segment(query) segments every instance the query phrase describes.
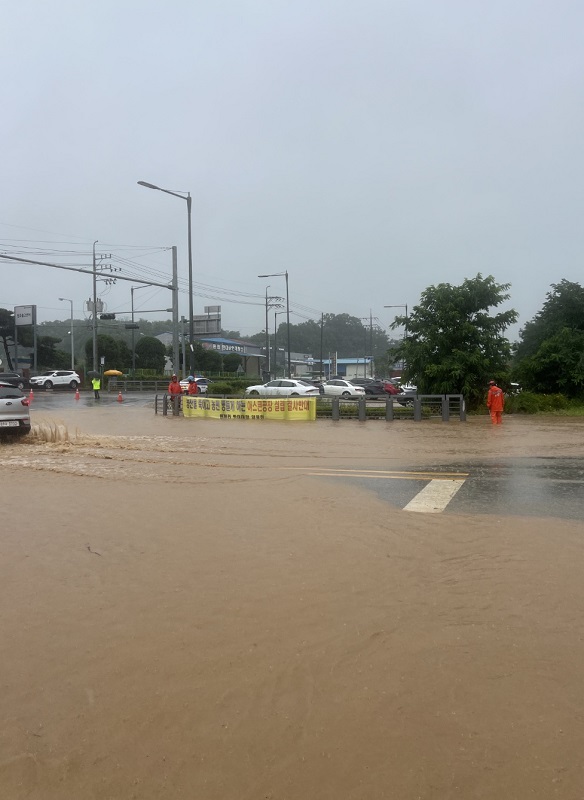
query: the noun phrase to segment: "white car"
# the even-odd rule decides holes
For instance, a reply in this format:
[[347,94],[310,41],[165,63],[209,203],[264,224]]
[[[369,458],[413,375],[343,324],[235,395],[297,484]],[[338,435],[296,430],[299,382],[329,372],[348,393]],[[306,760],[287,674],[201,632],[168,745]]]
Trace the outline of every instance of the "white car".
[[356,385],[347,380],[341,379],[332,379],[323,383],[323,392],[325,396],[340,396],[345,398],[352,397],[358,398],[366,394],[364,387]]
[[45,389],[62,388],[67,387],[75,391],[80,386],[81,382],[80,376],[75,371],[69,370],[56,370],[58,371],[49,370],[37,376],[30,378],[29,382],[32,388],[41,387]]
[[262,385],[256,385],[245,388],[245,394],[251,396],[268,396],[272,397],[283,396],[311,396],[318,397],[320,393],[318,388],[312,384],[302,380],[290,379],[276,379]]

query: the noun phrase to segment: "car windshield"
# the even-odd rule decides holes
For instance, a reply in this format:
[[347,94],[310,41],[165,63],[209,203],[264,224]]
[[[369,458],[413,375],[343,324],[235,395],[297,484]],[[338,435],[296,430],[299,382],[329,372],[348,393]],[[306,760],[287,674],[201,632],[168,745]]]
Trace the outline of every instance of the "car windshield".
[[25,395],[18,389],[14,387],[6,387],[0,386],[0,398],[5,399],[10,399],[21,398]]
[[314,388],[313,384],[310,383],[304,380],[297,380],[297,383],[304,386],[309,386],[313,388]]

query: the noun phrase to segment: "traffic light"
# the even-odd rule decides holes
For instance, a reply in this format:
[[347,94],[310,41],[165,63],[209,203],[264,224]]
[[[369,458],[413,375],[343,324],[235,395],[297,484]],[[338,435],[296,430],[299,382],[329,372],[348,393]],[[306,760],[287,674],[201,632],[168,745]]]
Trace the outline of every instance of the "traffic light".
[[116,316],[115,313],[102,313],[104,314],[100,314],[100,319],[103,320],[115,320]]

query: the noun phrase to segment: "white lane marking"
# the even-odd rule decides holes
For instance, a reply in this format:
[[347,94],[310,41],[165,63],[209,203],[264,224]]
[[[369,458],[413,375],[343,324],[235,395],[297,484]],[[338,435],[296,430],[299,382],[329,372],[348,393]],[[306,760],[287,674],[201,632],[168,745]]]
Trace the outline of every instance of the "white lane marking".
[[454,496],[462,486],[465,481],[459,480],[446,481],[444,480],[432,480],[405,506],[403,510],[424,513],[439,513],[443,511]]
[[[346,471],[341,474],[337,472],[323,471],[317,472],[307,472],[306,475],[311,476],[331,477],[344,478],[342,477],[351,478],[380,479],[388,481],[391,480],[414,480],[419,481],[422,479],[429,479],[429,475],[420,476],[414,473],[408,475],[388,474],[372,474],[355,471],[354,472]],[[435,478],[432,480],[450,482],[453,478]]]

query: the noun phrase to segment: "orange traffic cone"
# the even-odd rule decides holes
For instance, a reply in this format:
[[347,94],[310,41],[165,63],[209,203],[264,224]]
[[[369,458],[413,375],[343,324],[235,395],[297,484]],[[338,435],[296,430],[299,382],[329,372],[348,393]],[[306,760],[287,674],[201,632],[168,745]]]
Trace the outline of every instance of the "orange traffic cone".
[[31,403],[32,402],[34,398],[34,394],[32,389],[31,387],[29,394],[29,403]]
[[75,394],[75,400],[79,400],[80,399],[80,395],[79,390],[77,387]]
[[123,402],[123,399],[121,390],[120,390],[117,398],[117,402]]

